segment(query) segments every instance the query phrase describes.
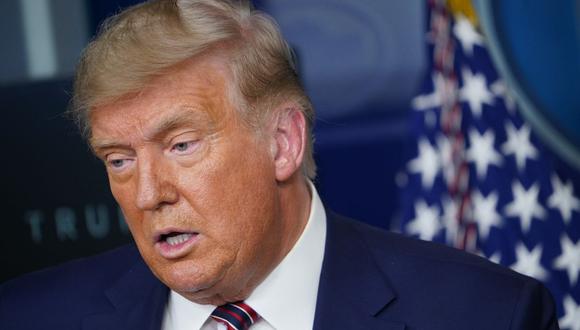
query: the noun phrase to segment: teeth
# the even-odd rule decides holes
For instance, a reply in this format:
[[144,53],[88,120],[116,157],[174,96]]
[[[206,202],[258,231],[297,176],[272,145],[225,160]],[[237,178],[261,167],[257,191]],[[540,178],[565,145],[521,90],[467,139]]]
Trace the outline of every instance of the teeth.
[[192,234],[189,234],[186,233],[175,236],[169,237],[166,240],[166,241],[169,245],[173,246],[184,243],[192,237]]

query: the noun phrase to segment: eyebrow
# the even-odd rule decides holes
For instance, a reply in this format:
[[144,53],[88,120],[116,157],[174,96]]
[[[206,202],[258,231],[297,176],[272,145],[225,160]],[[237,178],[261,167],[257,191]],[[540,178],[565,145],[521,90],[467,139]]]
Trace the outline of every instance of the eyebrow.
[[199,127],[203,126],[207,127],[212,123],[208,115],[205,111],[201,111],[195,108],[187,106],[188,107],[180,107],[179,111],[165,118],[159,123],[149,132],[147,132],[146,139],[149,140],[158,140],[164,136],[169,132],[184,127]]
[[116,142],[112,140],[106,139],[95,139],[92,137],[90,138],[89,139],[88,144],[92,152],[96,154],[98,157],[99,151],[114,148],[128,149],[131,147],[128,145]]
[[[179,108],[179,111],[165,118],[159,123],[157,124],[146,134],[145,139],[148,141],[157,141],[162,139],[168,132],[184,127],[198,127],[197,130],[204,126],[207,129],[211,129],[212,121],[209,115],[205,111],[201,111],[193,107],[185,106]],[[105,139],[94,139],[89,139],[89,144],[94,153],[98,153],[98,151],[111,148],[121,148],[130,149],[130,145],[123,144],[113,140]]]

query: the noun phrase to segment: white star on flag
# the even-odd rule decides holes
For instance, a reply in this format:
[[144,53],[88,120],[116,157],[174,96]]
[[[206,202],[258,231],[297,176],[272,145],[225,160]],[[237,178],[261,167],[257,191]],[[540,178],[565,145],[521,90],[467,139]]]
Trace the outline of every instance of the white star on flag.
[[532,218],[536,218],[542,220],[546,217],[546,212],[542,206],[538,202],[539,188],[538,184],[534,184],[527,190],[516,180],[512,185],[513,201],[504,207],[506,215],[513,217],[518,217],[521,221],[521,226],[524,233],[528,232],[531,226]]
[[577,282],[580,270],[580,240],[575,244],[564,234],[561,238],[562,253],[555,259],[554,264],[554,268],[567,271],[568,276],[571,286],[574,286]]
[[560,213],[565,223],[568,225],[572,217],[572,211],[580,212],[580,200],[575,197],[574,194],[572,183],[568,181],[565,185],[555,173],[551,178],[553,192],[548,200],[548,206],[552,208],[557,209]]
[[502,162],[502,156],[495,150],[494,145],[495,136],[491,130],[486,131],[482,136],[475,128],[469,131],[470,146],[466,153],[467,160],[475,163],[477,175],[480,179],[484,179],[487,174],[488,167],[491,165],[501,166]]
[[436,150],[427,139],[421,139],[418,144],[418,153],[417,157],[409,162],[408,167],[411,173],[420,173],[422,184],[424,188],[431,188],[440,169],[440,161],[439,156]]
[[490,230],[492,226],[499,227],[501,223],[501,217],[496,210],[498,201],[498,194],[494,192],[485,197],[477,190],[473,195],[473,208],[474,220],[476,221],[481,239],[487,240]]
[[425,94],[417,96],[412,100],[412,107],[416,110],[422,111],[423,110],[431,109],[442,106],[442,100],[445,94],[445,84],[446,84],[444,76],[440,73],[433,73],[432,78],[434,88],[433,92],[429,94]]
[[497,79],[492,85],[491,83],[490,89],[495,96],[499,98],[503,99],[505,105],[508,111],[512,114],[516,111],[516,102],[513,96],[510,91],[506,86],[502,79]]
[[580,330],[580,307],[569,294],[563,300],[564,310],[565,310],[563,318],[559,319],[559,326],[563,329]]
[[539,280],[544,280],[547,278],[548,274],[544,267],[541,265],[540,261],[542,253],[542,248],[539,244],[534,248],[530,252],[523,243],[519,243],[515,248],[516,256],[516,263],[510,266],[513,270],[528,276],[533,277]]
[[530,143],[530,136],[531,130],[529,126],[525,124],[519,129],[516,129],[513,123],[507,122],[505,126],[507,134],[507,141],[503,144],[502,149],[503,153],[507,155],[514,154],[516,162],[519,171],[523,171],[527,159],[538,159],[538,150]]
[[439,209],[436,205],[429,207],[425,201],[420,200],[415,203],[415,217],[412,221],[408,223],[407,228],[407,232],[418,235],[421,239],[426,240],[432,240],[433,238],[441,228],[441,225],[439,221]]
[[475,117],[481,117],[483,104],[492,105],[494,104],[494,96],[488,89],[486,83],[486,79],[484,75],[479,73],[473,75],[471,70],[464,68],[462,71],[462,75],[464,83],[463,87],[459,91],[460,100],[468,103],[471,111]]
[[473,54],[474,45],[483,45],[484,41],[483,37],[478,33],[468,19],[461,15],[456,18],[457,20],[455,25],[453,28],[453,32],[460,42],[465,53],[470,56]]
[[499,251],[495,253],[488,258],[491,261],[497,264],[501,264],[501,254]]

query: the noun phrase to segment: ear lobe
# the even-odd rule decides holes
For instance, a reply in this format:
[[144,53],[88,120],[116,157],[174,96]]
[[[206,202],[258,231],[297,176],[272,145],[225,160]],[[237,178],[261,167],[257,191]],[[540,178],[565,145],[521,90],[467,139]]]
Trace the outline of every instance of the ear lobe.
[[287,103],[276,117],[274,130],[274,161],[277,181],[284,181],[290,178],[296,171],[300,171],[303,159],[306,138],[306,123],[304,115],[295,104],[288,105]]

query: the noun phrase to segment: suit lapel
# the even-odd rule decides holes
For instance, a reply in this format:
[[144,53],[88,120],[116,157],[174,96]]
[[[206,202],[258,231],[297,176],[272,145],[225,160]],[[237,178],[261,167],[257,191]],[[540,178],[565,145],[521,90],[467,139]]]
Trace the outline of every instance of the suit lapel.
[[327,211],[327,234],[324,258],[320,281],[314,326],[315,330],[336,329],[404,329],[404,324],[389,321],[381,318],[380,314],[395,297],[395,293],[386,281],[386,277],[376,264],[371,253],[353,224]]
[[112,286],[108,289],[105,293],[112,305],[111,311],[87,316],[83,321],[83,330],[121,329],[128,330],[159,330],[161,326],[164,310],[168,297],[168,288],[163,285],[151,272],[141,259]]

